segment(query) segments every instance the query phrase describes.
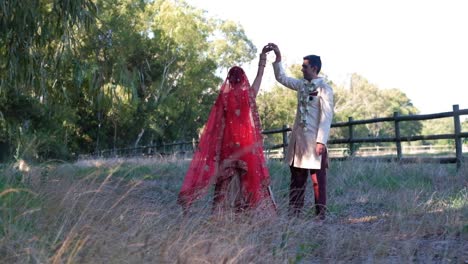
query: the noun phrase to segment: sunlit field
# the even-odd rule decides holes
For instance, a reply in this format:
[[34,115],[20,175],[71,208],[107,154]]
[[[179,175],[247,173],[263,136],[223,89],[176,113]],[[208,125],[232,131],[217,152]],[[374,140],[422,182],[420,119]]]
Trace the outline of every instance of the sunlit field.
[[278,216],[270,217],[254,212],[248,214],[215,216],[211,215],[211,194],[197,202],[188,216],[183,216],[176,200],[189,160],[168,159],[96,160],[81,161],[74,164],[62,163],[48,163],[33,165],[21,162],[0,168],[0,263],[468,263],[468,163],[456,172],[455,165],[423,164],[360,163],[356,161],[332,162],[328,179],[328,197],[329,215],[324,222],[315,220],[312,211],[312,188],[309,180],[306,201],[307,210],[302,217],[290,219],[287,215],[289,168],[278,161],[269,161],[273,189],[278,208]]

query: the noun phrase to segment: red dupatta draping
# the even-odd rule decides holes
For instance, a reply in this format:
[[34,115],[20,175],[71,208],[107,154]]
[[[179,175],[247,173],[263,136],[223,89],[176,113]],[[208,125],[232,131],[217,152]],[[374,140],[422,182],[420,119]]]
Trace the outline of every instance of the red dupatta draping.
[[274,203],[269,192],[270,179],[263,152],[260,122],[255,101],[255,95],[243,70],[239,67],[233,67],[229,72],[228,76],[222,85],[220,92],[211,111],[206,125],[201,135],[197,151],[195,152],[179,194],[178,201],[184,208],[188,208],[192,202],[206,193],[212,184],[230,176],[229,168],[235,166],[242,169],[241,194],[246,200],[250,208],[257,208],[262,201],[266,201],[267,206],[274,208]]

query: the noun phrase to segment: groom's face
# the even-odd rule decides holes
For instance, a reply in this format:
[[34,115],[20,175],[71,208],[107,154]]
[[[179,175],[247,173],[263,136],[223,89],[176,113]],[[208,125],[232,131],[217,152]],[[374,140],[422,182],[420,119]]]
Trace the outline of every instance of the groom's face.
[[309,81],[313,79],[313,78],[316,74],[317,67],[316,66],[312,66],[310,65],[308,60],[303,60],[302,69],[304,79],[309,80]]

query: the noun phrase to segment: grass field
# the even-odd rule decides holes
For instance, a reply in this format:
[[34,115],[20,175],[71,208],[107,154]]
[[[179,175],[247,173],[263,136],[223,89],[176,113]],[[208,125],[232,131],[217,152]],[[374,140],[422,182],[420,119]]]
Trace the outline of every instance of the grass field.
[[328,204],[330,214],[324,222],[314,221],[312,211],[312,190],[309,180],[306,201],[307,212],[302,218],[287,218],[289,168],[278,161],[269,161],[273,189],[279,210],[278,216],[267,218],[257,214],[212,216],[210,195],[197,202],[189,216],[184,217],[175,201],[189,161],[173,159],[162,160],[105,160],[83,161],[74,164],[52,163],[29,165],[23,161],[0,168],[0,263],[468,263],[468,164],[464,164],[461,170],[455,172],[455,165],[421,164],[403,164],[347,161],[331,163],[328,179]]

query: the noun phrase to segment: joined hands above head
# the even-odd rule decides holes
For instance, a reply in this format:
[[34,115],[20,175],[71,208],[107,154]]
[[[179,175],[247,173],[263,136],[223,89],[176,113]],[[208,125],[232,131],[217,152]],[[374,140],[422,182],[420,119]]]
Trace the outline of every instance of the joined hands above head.
[[265,66],[266,66],[267,57],[267,53],[272,50],[274,50],[270,43],[269,44],[264,46],[260,54],[259,58],[257,75],[254,81],[251,86],[254,91],[255,96],[257,95],[260,88]]
[[278,46],[276,44],[272,43],[269,43],[263,47],[262,54],[265,53],[267,53],[271,51],[274,51],[276,58],[275,62],[280,62],[281,60],[281,53]]
[[269,43],[263,47],[259,57],[258,69],[256,78],[255,79],[251,86],[254,91],[255,96],[257,95],[260,88],[262,78],[264,71],[264,67],[266,66],[267,54],[268,52],[273,51],[275,52],[276,58],[275,63],[277,63],[281,61],[281,54],[279,49],[277,45],[273,43]]

